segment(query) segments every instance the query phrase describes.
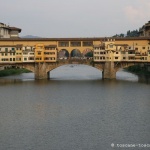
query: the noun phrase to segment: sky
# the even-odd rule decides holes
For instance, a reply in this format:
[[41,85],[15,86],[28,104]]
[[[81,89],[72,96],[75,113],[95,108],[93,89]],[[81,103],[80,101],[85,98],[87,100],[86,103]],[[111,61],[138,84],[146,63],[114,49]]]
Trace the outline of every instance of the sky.
[[19,36],[32,35],[43,37],[53,38],[72,37],[107,37],[112,36],[116,34],[125,33],[129,30],[133,30],[138,29],[150,20],[150,0],[0,0],[0,22],[23,29]]

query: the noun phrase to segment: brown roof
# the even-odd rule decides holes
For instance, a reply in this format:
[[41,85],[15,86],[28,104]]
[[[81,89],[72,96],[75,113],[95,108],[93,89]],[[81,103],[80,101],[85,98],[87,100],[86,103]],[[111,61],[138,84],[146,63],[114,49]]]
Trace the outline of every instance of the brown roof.
[[20,34],[21,30],[22,29],[15,27],[10,27],[8,28],[12,31],[19,31]]
[[0,47],[16,47],[16,45],[0,45]]
[[4,25],[4,23],[0,22],[0,24]]
[[150,37],[132,37],[118,38],[120,37],[115,38],[109,37],[105,38],[101,37],[92,37],[90,38],[16,38],[18,39],[14,38],[0,38],[0,41],[99,41],[107,39],[116,39],[114,40],[119,41],[134,40],[150,40]]

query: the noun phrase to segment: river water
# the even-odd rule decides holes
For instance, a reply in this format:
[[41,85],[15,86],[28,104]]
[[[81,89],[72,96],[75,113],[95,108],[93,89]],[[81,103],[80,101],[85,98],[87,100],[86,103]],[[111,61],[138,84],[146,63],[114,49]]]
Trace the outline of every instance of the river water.
[[[101,71],[94,68],[82,65],[66,65],[53,70],[50,74],[51,80],[34,80],[34,76],[33,73],[24,73],[24,74],[0,78],[0,150],[100,150],[123,149],[129,149],[127,148],[118,148],[116,144],[150,144],[150,87],[149,80],[144,80],[133,74],[122,71],[117,72],[117,80],[102,80]],[[135,149],[140,149],[137,145]],[[141,149],[149,149],[148,147]]]

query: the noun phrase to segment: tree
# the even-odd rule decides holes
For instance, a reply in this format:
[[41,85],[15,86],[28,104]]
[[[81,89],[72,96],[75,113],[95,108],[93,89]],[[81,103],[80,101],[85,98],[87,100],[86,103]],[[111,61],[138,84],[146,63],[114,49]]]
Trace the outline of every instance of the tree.
[[130,31],[131,30],[127,31],[127,37],[130,36]]
[[126,34],[122,34],[124,33],[114,35],[113,37],[138,37],[139,35],[139,31],[137,29],[132,31],[128,30],[126,36],[124,35]]
[[120,37],[124,37],[126,36],[122,33],[118,36]]

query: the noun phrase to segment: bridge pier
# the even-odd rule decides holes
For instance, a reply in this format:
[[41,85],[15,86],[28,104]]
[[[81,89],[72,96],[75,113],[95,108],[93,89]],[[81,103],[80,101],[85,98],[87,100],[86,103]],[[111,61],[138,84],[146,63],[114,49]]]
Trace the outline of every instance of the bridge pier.
[[47,72],[47,79],[50,79],[50,72],[51,71]]
[[36,64],[35,65],[35,79],[48,79],[49,77],[49,75],[46,70],[47,68],[46,63],[38,63]]
[[110,61],[111,62],[105,62],[104,67],[102,73],[102,78],[105,79],[115,79],[116,77],[116,72],[114,66],[114,62]]

